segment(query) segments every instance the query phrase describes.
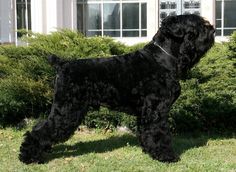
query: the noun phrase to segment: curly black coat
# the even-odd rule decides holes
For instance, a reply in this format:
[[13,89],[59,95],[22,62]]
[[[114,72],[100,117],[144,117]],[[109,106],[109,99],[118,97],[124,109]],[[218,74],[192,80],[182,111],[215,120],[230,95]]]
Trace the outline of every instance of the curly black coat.
[[25,139],[21,146],[19,158],[23,163],[43,162],[43,153],[47,151],[56,143],[67,141],[80,124],[89,108],[98,109],[101,105],[106,106],[113,110],[124,111],[137,116],[138,126],[138,136],[144,152],[148,153],[152,158],[166,162],[172,162],[178,160],[171,146],[171,136],[168,125],[168,113],[172,105],[179,96],[181,89],[178,81],[185,75],[187,71],[193,67],[214,43],[214,29],[212,25],[201,17],[194,15],[181,15],[169,17],[163,20],[161,27],[153,38],[153,40],[142,49],[135,52],[120,56],[116,56],[108,58],[86,59],[68,61],[62,60],[55,56],[49,58],[50,63],[56,68],[57,72],[54,100],[48,119],[38,123],[31,131],[25,134]]

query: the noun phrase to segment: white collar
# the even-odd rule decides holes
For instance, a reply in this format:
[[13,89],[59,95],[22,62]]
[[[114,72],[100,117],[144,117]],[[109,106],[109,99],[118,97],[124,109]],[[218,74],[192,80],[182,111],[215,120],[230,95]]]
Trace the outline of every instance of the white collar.
[[153,41],[153,44],[158,47],[165,53],[170,56],[174,57],[176,57],[167,52],[164,48],[160,46],[157,42]]

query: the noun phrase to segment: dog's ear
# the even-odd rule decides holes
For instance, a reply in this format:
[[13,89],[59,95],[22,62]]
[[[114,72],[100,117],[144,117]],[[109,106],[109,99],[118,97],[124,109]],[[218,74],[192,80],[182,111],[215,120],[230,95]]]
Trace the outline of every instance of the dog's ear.
[[163,34],[167,37],[173,38],[176,39],[181,39],[185,36],[185,32],[184,27],[177,16],[168,16],[170,17],[166,17],[162,22],[160,30],[162,34]]

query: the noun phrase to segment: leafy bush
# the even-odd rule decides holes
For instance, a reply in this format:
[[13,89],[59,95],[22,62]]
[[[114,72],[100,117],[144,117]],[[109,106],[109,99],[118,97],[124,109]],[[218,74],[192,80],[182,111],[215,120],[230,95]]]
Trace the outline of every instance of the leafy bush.
[[60,57],[70,59],[86,58],[99,57],[104,57],[112,55],[118,55],[126,53],[129,49],[125,45],[115,41],[111,38],[107,37],[98,37],[100,36],[92,37],[86,37],[80,33],[65,29],[57,32],[54,32],[49,35],[39,34],[35,33],[31,33],[31,37],[24,37],[23,40],[28,42],[32,48],[36,50],[42,54],[42,55],[47,56],[51,54],[54,54]]
[[105,38],[99,37],[86,38],[80,33],[67,30],[62,30],[48,35],[29,33],[30,37],[22,39],[28,42],[29,46],[19,46],[17,47],[12,45],[0,46],[0,122],[2,124],[14,124],[27,117],[37,117],[41,114],[48,114],[52,100],[53,84],[53,80],[55,73],[54,69],[47,63],[47,57],[51,54],[55,54],[63,58],[73,59],[105,56],[118,55],[128,52],[130,48],[123,44],[113,41],[113,39],[106,37]]
[[0,117],[0,122],[3,124],[10,123],[15,124],[19,122],[26,117],[31,117],[29,116],[38,117],[42,113],[47,111],[48,107],[51,103],[52,89],[45,85],[43,81],[35,81],[29,78],[15,75],[12,75],[0,80]]
[[190,72],[187,80],[181,82],[182,88],[182,93],[172,109],[171,113],[172,117],[173,124],[172,126],[175,131],[179,132],[183,132],[202,131],[214,130],[221,131],[228,129],[236,131],[235,122],[236,124],[236,78],[235,59],[226,57],[229,51],[227,42],[222,44],[216,44],[207,54],[195,68]]
[[108,128],[110,129],[115,128],[119,126],[126,126],[131,129],[131,130],[136,131],[136,118],[127,114],[119,112],[111,111],[109,109],[102,107],[101,107],[99,111],[96,111],[90,112],[87,114],[83,123],[87,126],[91,128]]
[[229,51],[227,53],[228,57],[232,58],[236,58],[236,31],[234,31],[230,38],[230,43],[229,41],[228,47]]

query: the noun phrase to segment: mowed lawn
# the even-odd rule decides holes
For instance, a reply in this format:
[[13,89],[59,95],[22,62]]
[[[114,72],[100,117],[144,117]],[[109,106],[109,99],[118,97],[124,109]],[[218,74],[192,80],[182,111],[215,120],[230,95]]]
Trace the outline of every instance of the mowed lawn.
[[19,131],[12,128],[0,129],[0,172],[42,172],[46,171],[55,172],[113,172],[134,172],[138,171],[151,172],[183,172],[187,171],[192,172],[216,172],[220,171],[225,172],[236,172],[236,137],[233,135],[229,137],[223,136],[213,136],[201,135],[193,137],[185,135],[174,137],[174,145],[176,152],[180,155],[181,159],[178,163],[162,163],[151,159],[148,155],[144,154],[139,146],[137,139],[134,135],[126,133],[116,132],[99,132],[95,130],[87,130],[77,131],[70,140],[65,143],[54,146],[52,154],[46,154],[46,164],[35,164],[25,165],[18,160],[19,148],[23,138],[24,131]]

